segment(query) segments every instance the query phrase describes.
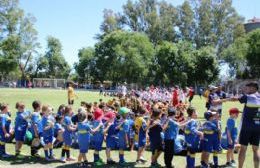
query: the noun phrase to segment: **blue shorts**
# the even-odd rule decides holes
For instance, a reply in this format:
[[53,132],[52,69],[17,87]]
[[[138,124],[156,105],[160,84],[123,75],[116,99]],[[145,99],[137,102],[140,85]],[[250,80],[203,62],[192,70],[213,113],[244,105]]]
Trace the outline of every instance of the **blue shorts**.
[[80,153],[87,153],[89,148],[89,147],[88,143],[84,143],[84,144],[79,143],[79,149]]
[[124,139],[119,139],[119,145],[118,146],[120,150],[123,150],[127,148],[127,145]]
[[214,145],[214,141],[211,139],[204,139],[201,141],[202,145],[201,143],[202,151],[209,152],[210,153],[214,151],[213,147]]
[[20,141],[24,142],[25,140],[26,130],[18,131],[20,130],[15,130],[15,139],[16,141]]
[[110,149],[118,149],[119,144],[118,143],[118,138],[116,137],[107,136],[106,141],[106,147]]
[[146,143],[146,137],[142,138],[139,137],[138,142],[138,148],[140,148],[145,147]]
[[103,138],[101,142],[101,140],[93,140],[93,144],[92,142],[94,149],[94,150],[101,151],[102,150]]
[[64,145],[69,146],[73,145],[72,144],[72,136],[73,138],[72,132],[66,132],[66,130],[63,134],[63,139]]
[[0,143],[6,143],[7,141],[7,137],[6,139],[4,135],[0,135]]
[[43,141],[45,144],[46,145],[50,143],[53,143],[53,136],[49,136],[47,137],[43,137]]

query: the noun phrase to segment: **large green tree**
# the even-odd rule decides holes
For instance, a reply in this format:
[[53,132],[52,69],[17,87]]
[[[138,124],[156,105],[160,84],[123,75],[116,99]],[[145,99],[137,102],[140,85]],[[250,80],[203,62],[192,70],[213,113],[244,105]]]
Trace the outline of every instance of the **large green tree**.
[[47,39],[47,50],[45,54],[45,57],[48,61],[48,65],[46,69],[46,75],[51,78],[67,78],[69,75],[70,71],[70,67],[68,63],[66,61],[62,53],[62,47],[61,42],[57,38],[50,36]]
[[147,77],[149,70],[150,65],[151,65],[154,54],[154,50],[152,45],[147,36],[143,34],[134,32],[118,31],[114,31],[104,37],[100,42],[96,44],[95,49],[95,65],[96,71],[95,69],[96,74],[95,75],[97,79],[103,82],[105,80],[111,80],[114,82],[123,82],[125,81],[129,83],[136,82],[144,82]]

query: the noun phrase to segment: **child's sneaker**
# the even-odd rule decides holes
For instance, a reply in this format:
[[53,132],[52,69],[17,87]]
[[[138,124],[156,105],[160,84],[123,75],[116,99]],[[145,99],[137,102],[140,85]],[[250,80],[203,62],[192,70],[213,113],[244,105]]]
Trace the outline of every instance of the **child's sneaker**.
[[49,162],[50,161],[52,160],[48,157],[46,157],[45,160]]
[[125,167],[123,166],[127,166],[127,162],[123,161],[121,161],[120,160],[119,165]]
[[110,165],[116,164],[116,162],[115,161],[111,159],[112,160],[107,160],[107,164]]
[[141,160],[137,160],[136,163],[139,164],[145,164],[146,162],[146,161],[139,159]]
[[237,166],[234,160],[233,160],[229,163],[231,163],[231,167],[236,167]]
[[57,160],[56,159],[53,155],[48,158],[53,161],[53,160]]
[[61,157],[60,161],[63,163],[66,163],[66,161],[65,157]]
[[71,157],[69,158],[67,158],[66,161],[75,161],[75,159]]
[[11,156],[11,155],[4,153],[6,154],[1,155],[2,158],[10,158]]

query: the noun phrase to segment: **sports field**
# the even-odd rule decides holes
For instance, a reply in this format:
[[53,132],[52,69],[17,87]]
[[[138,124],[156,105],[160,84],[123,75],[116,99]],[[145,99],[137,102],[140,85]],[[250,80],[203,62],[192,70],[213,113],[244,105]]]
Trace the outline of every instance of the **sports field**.
[[[28,110],[32,110],[31,104],[33,100],[40,100],[44,104],[48,104],[52,106],[56,111],[59,105],[67,103],[67,90],[34,89],[6,89],[0,88],[0,102],[4,102],[9,104],[12,114],[12,123],[14,123],[15,114],[16,112],[14,107],[17,101],[21,101],[25,103]],[[76,167],[76,162],[72,163],[71,162],[64,164],[57,161],[51,162],[46,162],[43,158],[43,150],[39,150],[42,157],[37,159],[30,157],[30,150],[29,146],[25,145],[22,149],[22,154],[25,155],[18,158],[14,157],[4,160],[0,159],[0,168],[5,167],[33,167],[37,168],[46,167]],[[112,97],[99,96],[98,92],[79,91],[75,91],[79,98],[75,100],[74,111],[79,107],[81,101],[92,102],[97,101],[101,98],[106,101]],[[134,163],[136,159],[136,152],[126,152],[125,156],[128,163],[129,161],[129,167],[149,167],[151,154],[150,152],[146,152],[145,156],[148,161],[147,165],[135,165]],[[232,107],[238,107],[241,111],[243,107],[241,104],[233,102],[224,103],[224,107],[222,121],[222,130],[224,130],[228,116],[228,109]],[[204,98],[201,99],[196,95],[191,105],[197,108],[198,112],[200,118],[202,118],[205,110],[205,102]],[[186,164],[185,157],[175,156],[173,162],[176,168],[185,168]],[[249,168],[253,167],[253,155],[250,147],[247,152],[246,159],[244,167],[248,167]],[[13,155],[15,151],[14,144],[7,144],[7,152]],[[223,166],[226,162],[225,154],[219,154],[219,164]],[[93,162],[93,151],[91,150],[87,154],[89,162]],[[61,149],[55,149],[54,152],[56,157],[60,159]],[[118,152],[113,150],[112,157],[118,162]],[[78,155],[78,150],[72,149],[72,156],[76,158]],[[196,165],[200,165],[200,154],[196,154]],[[104,149],[101,153],[101,157],[106,162],[105,152]],[[158,162],[162,165],[164,165],[163,158],[162,154]],[[241,114],[237,121],[239,125]],[[237,153],[235,156],[237,162]],[[118,166],[110,166],[113,167],[120,167]]]

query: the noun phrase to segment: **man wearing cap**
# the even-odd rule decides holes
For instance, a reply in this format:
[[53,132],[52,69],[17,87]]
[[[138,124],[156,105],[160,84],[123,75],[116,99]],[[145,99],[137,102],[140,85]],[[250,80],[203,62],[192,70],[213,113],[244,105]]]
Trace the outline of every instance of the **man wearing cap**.
[[257,83],[255,82],[251,82],[246,85],[244,92],[245,91],[244,95],[240,97],[234,97],[233,100],[237,100],[241,103],[244,103],[245,105],[243,110],[243,114],[241,119],[242,121],[239,138],[239,144],[241,144],[241,147],[238,160],[239,160],[239,168],[242,168],[244,163],[247,148],[248,144],[252,144],[253,154],[254,166],[255,168],[259,168],[259,162],[260,158],[259,153],[260,129],[260,95],[258,91],[259,87]]

